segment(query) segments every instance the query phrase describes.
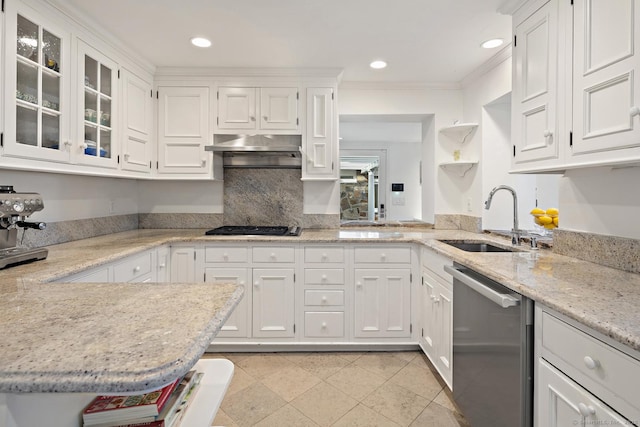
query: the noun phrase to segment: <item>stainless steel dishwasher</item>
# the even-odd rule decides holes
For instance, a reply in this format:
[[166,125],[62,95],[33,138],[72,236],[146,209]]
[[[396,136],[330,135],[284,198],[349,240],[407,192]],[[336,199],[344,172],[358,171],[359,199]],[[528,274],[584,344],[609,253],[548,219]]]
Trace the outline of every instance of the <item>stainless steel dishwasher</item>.
[[472,427],[529,427],[533,425],[533,305],[531,300],[464,266],[456,264],[443,267],[453,278],[453,396],[456,403]]

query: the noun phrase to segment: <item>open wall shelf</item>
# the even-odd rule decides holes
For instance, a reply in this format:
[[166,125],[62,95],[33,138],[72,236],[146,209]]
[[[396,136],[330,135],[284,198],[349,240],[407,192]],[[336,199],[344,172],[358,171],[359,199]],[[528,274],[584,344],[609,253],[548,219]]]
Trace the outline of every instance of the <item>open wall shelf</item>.
[[459,176],[464,177],[468,171],[470,171],[479,161],[465,160],[459,160],[461,161],[443,162],[438,165],[445,170],[455,171]]
[[460,123],[441,128],[439,132],[461,143],[465,143],[468,138],[478,127],[478,123]]

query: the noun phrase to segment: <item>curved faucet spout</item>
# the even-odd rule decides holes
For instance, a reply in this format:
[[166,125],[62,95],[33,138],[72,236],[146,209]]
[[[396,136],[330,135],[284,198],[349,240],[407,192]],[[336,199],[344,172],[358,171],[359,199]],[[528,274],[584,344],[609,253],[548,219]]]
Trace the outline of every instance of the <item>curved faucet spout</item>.
[[516,245],[520,245],[519,237],[520,239],[520,231],[518,227],[517,196],[515,189],[509,186],[505,185],[501,185],[492,189],[487,199],[484,204],[485,205],[485,209],[489,209],[491,205],[492,199],[495,193],[500,190],[505,190],[509,191],[512,195],[513,199],[513,219],[512,240],[512,244]]

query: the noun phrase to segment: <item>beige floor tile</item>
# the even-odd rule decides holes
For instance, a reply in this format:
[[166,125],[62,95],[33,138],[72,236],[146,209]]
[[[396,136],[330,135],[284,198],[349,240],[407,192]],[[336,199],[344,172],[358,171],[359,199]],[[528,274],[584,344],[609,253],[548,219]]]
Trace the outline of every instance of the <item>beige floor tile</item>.
[[405,388],[389,382],[387,382],[364,399],[362,403],[368,407],[390,419],[402,426],[408,426],[427,406],[431,401]]
[[447,392],[447,391],[443,389],[436,397],[433,401],[434,402],[445,408],[450,410],[456,412],[457,410],[451,398]]
[[234,372],[232,380],[226,394],[228,396],[232,395],[252,385],[256,382],[256,379],[246,373],[243,369],[236,365],[234,368]]
[[429,400],[430,401],[434,399],[443,389],[439,382],[430,370],[425,369],[410,363],[409,363],[388,381],[401,386]]
[[363,405],[359,404],[332,426],[337,427],[398,427],[398,424],[388,419],[382,415]]
[[237,424],[221,409],[219,409],[214,420],[212,424],[212,426],[231,427],[237,427]]
[[354,398],[359,401],[363,399],[377,388],[386,382],[385,378],[379,376],[355,365],[348,365],[325,380],[327,382],[346,394]]
[[318,425],[289,404],[284,406],[277,411],[255,425],[257,427],[317,427]]
[[321,426],[330,426],[342,417],[354,407],[356,406],[358,402],[325,382],[321,382],[309,390],[292,401],[291,405],[308,417]]
[[235,364],[251,355],[253,353],[218,353],[224,356],[226,358],[230,360]]
[[349,362],[353,362],[363,355],[367,353],[367,352],[346,351],[338,353],[339,356],[349,361]]
[[420,353],[421,352],[413,351],[401,351],[399,352],[389,352],[396,357],[406,361],[409,362],[413,361]]
[[230,396],[225,397],[222,403],[222,409],[239,427],[252,426],[275,412],[287,403],[284,400],[261,383],[257,383]]
[[334,354],[328,353],[292,353],[287,356],[287,360],[292,361],[302,368],[308,371],[314,375],[324,380],[349,364],[350,362],[343,358]]
[[275,373],[262,379],[262,383],[275,392],[286,401],[289,402],[320,382],[322,380],[301,367],[292,364],[292,366],[286,367]]
[[389,353],[368,353],[363,355],[352,363],[368,371],[378,375],[386,379],[390,378],[403,368],[408,362],[397,357]]
[[411,425],[411,427],[422,427],[426,426],[433,427],[460,427],[461,425],[458,421],[455,414],[451,411],[435,403],[431,403],[415,420]]
[[258,354],[250,354],[238,361],[237,366],[241,367],[248,374],[256,379],[260,379],[273,374],[287,367],[291,366],[291,362],[276,354],[268,353],[262,353]]

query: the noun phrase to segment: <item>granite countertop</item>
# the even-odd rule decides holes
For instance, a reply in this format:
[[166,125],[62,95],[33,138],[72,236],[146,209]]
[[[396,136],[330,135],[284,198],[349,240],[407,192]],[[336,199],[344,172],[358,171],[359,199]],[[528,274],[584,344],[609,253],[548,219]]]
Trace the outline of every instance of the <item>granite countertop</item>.
[[0,271],[0,321],[2,330],[11,332],[0,337],[0,392],[42,391],[47,392],[83,391],[104,393],[146,389],[162,385],[188,370],[203,353],[242,295],[242,289],[232,285],[212,288],[210,284],[106,284],[52,283],[66,276],[164,244],[179,242],[332,243],[414,243],[421,244],[485,275],[536,301],[556,310],[635,350],[640,350],[640,276],[553,253],[546,248],[531,252],[524,244],[517,253],[478,253],[464,252],[437,240],[445,239],[489,240],[509,247],[508,239],[493,235],[415,227],[357,227],[352,229],[305,230],[299,237],[240,236],[204,236],[204,230],[135,230],[50,246],[48,259]]

